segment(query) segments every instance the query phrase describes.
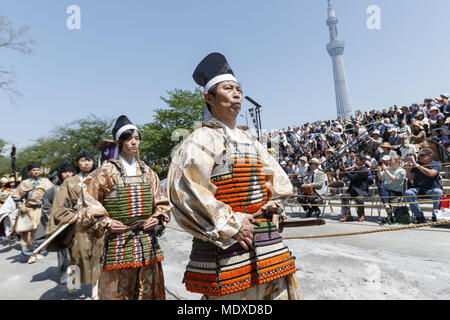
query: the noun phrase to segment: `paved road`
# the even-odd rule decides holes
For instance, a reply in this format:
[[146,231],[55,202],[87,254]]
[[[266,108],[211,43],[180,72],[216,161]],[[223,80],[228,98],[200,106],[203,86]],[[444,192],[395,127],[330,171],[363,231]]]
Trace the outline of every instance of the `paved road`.
[[[303,240],[284,240],[296,257],[297,273],[305,299],[450,299],[450,227],[429,228],[346,237]],[[26,264],[27,259],[21,255],[19,245],[12,247],[0,246],[0,271],[2,278],[0,285],[0,299],[42,299],[46,300],[59,299],[90,299],[91,286],[85,286],[76,294],[69,294],[66,287],[58,284],[56,253],[51,253],[43,259],[31,265]],[[190,251],[192,237],[186,233],[168,229],[160,242],[166,257],[163,263],[165,278],[167,299],[182,299],[186,300],[199,299],[200,295],[187,292],[181,282]],[[282,234],[286,236],[312,235],[370,230],[385,227],[379,225],[375,218],[366,222],[339,223],[336,216],[326,216],[326,226],[288,229]],[[177,227],[176,222],[170,222],[170,226]],[[297,216],[289,219],[299,219]]]

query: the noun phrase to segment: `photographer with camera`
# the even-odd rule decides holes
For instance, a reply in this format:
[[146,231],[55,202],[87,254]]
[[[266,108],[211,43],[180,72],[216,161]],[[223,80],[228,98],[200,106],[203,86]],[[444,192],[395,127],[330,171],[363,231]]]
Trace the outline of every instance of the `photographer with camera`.
[[403,191],[403,186],[406,175],[406,171],[401,166],[401,157],[397,155],[393,155],[390,159],[389,163],[390,165],[388,166],[384,163],[377,165],[377,176],[381,183],[379,188],[381,199],[384,205],[389,219],[391,219],[393,214],[393,210],[391,205],[393,198],[391,197],[401,196]]
[[438,210],[440,207],[440,200],[442,200],[443,191],[439,179],[439,174],[442,168],[441,163],[433,160],[433,150],[427,147],[422,149],[421,149],[418,156],[419,160],[418,162],[412,157],[407,157],[405,162],[406,172],[408,179],[413,182],[413,188],[408,189],[405,193],[406,201],[411,203],[410,207],[416,219],[417,224],[423,223],[427,222],[422,211],[417,203],[417,195],[430,195],[431,198],[437,202],[433,202],[433,213],[432,220],[436,221],[434,210]]

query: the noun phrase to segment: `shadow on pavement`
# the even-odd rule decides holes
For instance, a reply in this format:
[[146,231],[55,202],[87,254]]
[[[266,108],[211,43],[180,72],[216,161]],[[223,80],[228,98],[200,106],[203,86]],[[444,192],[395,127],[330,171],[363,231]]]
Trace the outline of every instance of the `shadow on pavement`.
[[4,248],[0,250],[0,254],[9,252],[10,251],[17,248],[14,247],[16,246],[11,246],[7,245],[5,246],[4,247]]
[[59,275],[58,268],[56,267],[48,267],[47,270],[44,271],[40,273],[33,275],[33,276],[30,282],[39,282],[44,281],[51,280],[57,283],[58,283],[59,279]]
[[7,260],[12,260],[11,263],[20,263],[27,264],[29,257],[27,256],[25,256],[21,253],[17,254],[19,255],[12,256],[7,258]]
[[38,300],[91,300],[92,285],[81,285],[81,289],[74,293],[69,293],[66,285],[57,285],[57,286],[49,290],[42,295]]

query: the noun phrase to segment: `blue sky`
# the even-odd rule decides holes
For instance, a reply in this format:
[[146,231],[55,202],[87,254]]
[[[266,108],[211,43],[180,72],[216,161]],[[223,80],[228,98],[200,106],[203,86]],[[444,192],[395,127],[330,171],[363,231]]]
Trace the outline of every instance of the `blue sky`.
[[[23,55],[14,51],[0,50],[0,65],[13,68],[18,77],[16,87],[25,95],[12,104],[6,94],[0,92],[0,137],[23,148],[56,126],[93,114],[111,118],[126,114],[134,123],[141,124],[153,121],[154,109],[166,106],[159,98],[174,88],[195,89],[192,73],[199,61],[210,52],[217,51],[225,55],[244,89],[244,93],[263,105],[262,126],[268,129],[299,125],[308,121],[336,119],[335,100],[331,61],[325,48],[329,40],[326,0],[245,0],[241,1],[181,0],[152,1],[86,0],[1,0],[0,14],[6,15],[16,26],[29,25],[31,37],[38,42],[33,55]],[[450,0],[334,0],[340,36],[346,43],[344,58],[353,109],[380,109],[394,104],[406,105],[450,91],[449,24]],[[74,4],[81,8],[81,30],[70,30],[66,27],[67,7]],[[381,30],[369,30],[365,24],[369,16],[366,12],[369,5],[378,5],[381,11]],[[244,110],[251,106],[245,101]]]

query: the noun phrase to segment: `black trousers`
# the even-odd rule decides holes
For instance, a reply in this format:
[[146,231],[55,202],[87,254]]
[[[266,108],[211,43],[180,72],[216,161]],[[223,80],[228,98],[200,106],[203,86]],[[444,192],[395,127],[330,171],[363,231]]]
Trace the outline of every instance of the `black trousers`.
[[[363,216],[364,214],[364,206],[360,206],[365,204],[364,203],[364,197],[362,196],[352,197],[352,195],[348,193],[344,193],[342,194],[341,203],[344,205],[349,205],[351,200],[355,200],[356,204],[358,205],[357,208],[357,213],[359,217]],[[342,211],[343,215],[347,216],[351,216],[351,214],[350,207],[344,206],[346,207],[342,207]]]
[[302,207],[306,213],[309,209],[314,209],[314,211],[318,211],[320,207],[316,206],[311,206],[311,204],[322,204],[323,202],[320,196],[316,193],[312,194],[314,195],[308,196],[301,196],[297,198],[299,203],[304,204],[306,205],[302,205]]

